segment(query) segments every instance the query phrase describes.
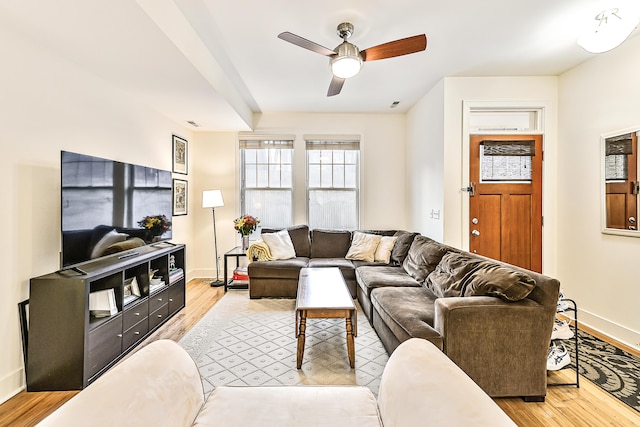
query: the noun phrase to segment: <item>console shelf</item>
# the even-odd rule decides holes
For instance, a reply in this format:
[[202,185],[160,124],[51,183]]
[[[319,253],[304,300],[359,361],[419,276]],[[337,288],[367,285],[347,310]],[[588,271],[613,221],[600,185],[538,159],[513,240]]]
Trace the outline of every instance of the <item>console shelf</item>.
[[[151,245],[137,249],[135,254],[125,257],[116,255],[81,264],[78,268],[63,270],[30,279],[29,316],[29,333],[26,374],[28,391],[80,390],[87,386],[130,351],[146,337],[185,306],[185,245],[158,248]],[[89,304],[90,294],[96,292],[106,294],[115,302],[107,312],[91,312]],[[151,289],[152,281],[156,286]]]

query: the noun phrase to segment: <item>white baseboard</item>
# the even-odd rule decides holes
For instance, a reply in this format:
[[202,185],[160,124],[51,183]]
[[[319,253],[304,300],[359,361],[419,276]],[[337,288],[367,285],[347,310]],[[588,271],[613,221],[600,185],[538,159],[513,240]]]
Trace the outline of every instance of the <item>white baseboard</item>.
[[0,404],[5,402],[26,388],[24,370],[22,367],[0,379]]
[[579,309],[578,318],[579,323],[584,325],[615,340],[636,350],[640,350],[640,332],[635,331],[582,309]]

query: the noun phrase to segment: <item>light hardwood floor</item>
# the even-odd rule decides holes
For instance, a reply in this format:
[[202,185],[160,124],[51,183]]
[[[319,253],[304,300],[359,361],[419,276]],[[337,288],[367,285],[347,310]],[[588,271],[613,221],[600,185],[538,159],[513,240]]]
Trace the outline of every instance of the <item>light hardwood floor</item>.
[[[521,427],[536,426],[544,427],[551,426],[640,426],[640,413],[627,406],[584,378],[580,378],[580,389],[573,387],[549,387],[545,403],[526,403],[519,398],[508,398],[495,399],[502,409]],[[185,335],[224,294],[223,288],[212,288],[206,280],[192,280],[187,285],[186,307],[147,339],[141,346],[158,339],[171,339],[177,341]],[[0,426],[12,426],[20,427],[33,426],[73,396],[77,392],[22,392],[0,406]],[[575,379],[573,371],[567,370],[551,375],[550,381],[569,382]],[[625,350],[637,353],[632,349],[625,348]]]

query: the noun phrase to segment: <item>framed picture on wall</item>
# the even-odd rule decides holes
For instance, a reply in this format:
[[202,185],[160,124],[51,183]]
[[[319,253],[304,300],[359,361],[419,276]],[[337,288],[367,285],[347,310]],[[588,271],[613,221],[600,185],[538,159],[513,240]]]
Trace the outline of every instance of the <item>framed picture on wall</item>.
[[187,215],[188,197],[188,181],[179,179],[173,179],[173,211],[172,213],[174,216]]
[[188,142],[187,140],[175,135],[172,135],[173,157],[173,173],[188,174]]

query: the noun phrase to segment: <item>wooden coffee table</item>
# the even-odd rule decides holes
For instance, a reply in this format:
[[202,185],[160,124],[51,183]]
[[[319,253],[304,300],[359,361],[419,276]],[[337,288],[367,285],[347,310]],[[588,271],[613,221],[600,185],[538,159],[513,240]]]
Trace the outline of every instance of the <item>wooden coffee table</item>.
[[297,369],[301,368],[304,352],[306,328],[306,319],[311,318],[346,318],[346,338],[349,361],[351,368],[355,368],[355,359],[354,336],[357,336],[357,310],[352,297],[341,273],[338,268],[302,268],[300,272],[296,304],[296,336],[298,340],[297,347]]

